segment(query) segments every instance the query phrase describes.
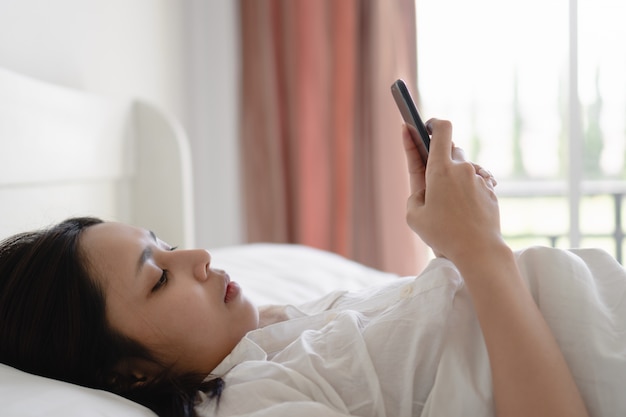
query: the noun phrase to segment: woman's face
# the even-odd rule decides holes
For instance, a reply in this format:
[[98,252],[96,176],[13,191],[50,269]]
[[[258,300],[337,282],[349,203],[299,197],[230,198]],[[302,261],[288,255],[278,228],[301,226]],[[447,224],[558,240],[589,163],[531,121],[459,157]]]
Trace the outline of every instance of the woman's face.
[[208,374],[234,347],[246,333],[258,326],[258,312],[251,302],[245,298],[237,284],[231,281],[225,271],[210,269],[211,256],[206,250],[176,250],[157,238],[152,232],[119,223],[103,223],[86,228],[81,237],[80,246],[87,259],[92,275],[104,290],[106,302],[106,313],[109,324],[119,332],[144,346],[161,362],[181,372],[199,372]]

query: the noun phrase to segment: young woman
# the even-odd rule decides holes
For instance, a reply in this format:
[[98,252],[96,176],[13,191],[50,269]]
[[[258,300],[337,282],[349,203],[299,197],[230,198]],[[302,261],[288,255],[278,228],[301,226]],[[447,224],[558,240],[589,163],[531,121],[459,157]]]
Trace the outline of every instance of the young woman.
[[[498,204],[493,190],[494,180],[488,173],[463,159],[462,152],[453,146],[451,123],[432,119],[428,124],[433,136],[427,168],[421,161],[406,129],[402,132],[412,189],[407,208],[407,223],[439,256],[452,262],[464,279],[403,280],[357,295],[332,295],[318,302],[260,320],[270,326],[259,329],[259,311],[245,298],[245,292],[223,271],[211,269],[211,255],[203,250],[176,250],[150,232],[127,225],[88,218],[70,219],[50,229],[13,236],[0,246],[0,361],[25,371],[91,387],[111,390],[148,406],[161,415],[231,414],[294,415],[287,401],[299,404],[298,415],[418,415],[426,410],[437,416],[428,396],[441,370],[437,364],[446,353],[445,338],[437,336],[455,323],[466,323],[456,310],[464,304],[478,320],[484,343],[490,364],[480,377],[492,379],[493,392],[479,401],[486,409],[467,408],[468,414],[493,412],[498,416],[587,416],[586,408],[563,355],[522,278],[514,256],[500,235]],[[442,297],[450,302],[435,310],[429,300]],[[282,388],[265,394],[275,383]]]

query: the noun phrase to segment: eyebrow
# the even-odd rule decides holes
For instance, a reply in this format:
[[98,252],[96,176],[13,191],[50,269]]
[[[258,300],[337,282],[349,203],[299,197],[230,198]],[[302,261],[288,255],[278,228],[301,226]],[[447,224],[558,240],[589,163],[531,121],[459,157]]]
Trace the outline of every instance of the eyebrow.
[[[136,275],[139,275],[143,266],[146,262],[146,261],[152,257],[153,253],[152,249],[150,247],[146,247],[141,253],[137,263]],[[150,237],[155,241],[153,242],[157,243],[157,238],[154,232],[153,231],[149,231]]]

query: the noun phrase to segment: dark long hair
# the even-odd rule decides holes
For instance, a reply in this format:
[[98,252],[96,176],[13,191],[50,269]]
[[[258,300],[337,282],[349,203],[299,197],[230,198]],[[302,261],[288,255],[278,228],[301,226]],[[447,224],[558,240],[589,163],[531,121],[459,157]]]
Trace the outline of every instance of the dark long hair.
[[195,416],[194,406],[197,400],[199,390],[205,391],[209,397],[218,399],[223,387],[221,378],[203,384],[204,375],[178,375],[165,368],[161,375],[148,382],[138,381],[116,371],[121,360],[136,358],[157,362],[141,344],[112,330],[106,321],[104,292],[91,277],[79,245],[80,234],[85,228],[103,222],[97,218],[83,217],[69,219],[49,228],[20,234],[5,239],[0,245],[0,362],[27,372],[92,388],[108,390],[145,405],[161,416]]

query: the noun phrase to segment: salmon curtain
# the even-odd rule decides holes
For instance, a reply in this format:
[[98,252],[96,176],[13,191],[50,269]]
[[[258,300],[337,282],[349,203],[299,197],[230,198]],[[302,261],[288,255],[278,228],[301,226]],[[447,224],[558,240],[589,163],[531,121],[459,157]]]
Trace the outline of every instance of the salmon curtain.
[[416,90],[416,44],[414,0],[240,0],[241,70],[241,121],[240,128],[247,241],[298,243],[331,251],[376,268],[405,275],[417,273],[426,263],[427,250],[405,223],[405,211],[409,188],[401,139],[401,118],[390,93],[390,86],[395,79],[403,78]]

